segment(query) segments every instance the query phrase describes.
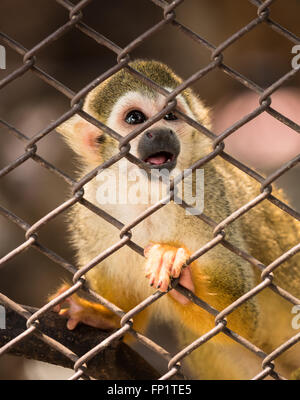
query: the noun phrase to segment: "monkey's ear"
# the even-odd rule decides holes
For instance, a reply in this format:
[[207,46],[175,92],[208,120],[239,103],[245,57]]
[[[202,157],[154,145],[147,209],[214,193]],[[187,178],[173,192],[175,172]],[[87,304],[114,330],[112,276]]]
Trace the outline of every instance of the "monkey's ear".
[[62,134],[69,145],[73,150],[87,162],[94,162],[99,163],[101,160],[99,150],[99,145],[97,139],[103,134],[101,130],[78,115],[76,113],[75,115],[56,128],[56,131]]

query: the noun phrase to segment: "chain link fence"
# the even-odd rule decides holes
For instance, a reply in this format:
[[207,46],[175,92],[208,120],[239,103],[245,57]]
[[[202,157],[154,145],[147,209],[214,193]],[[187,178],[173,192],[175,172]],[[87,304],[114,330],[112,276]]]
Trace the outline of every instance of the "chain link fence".
[[[300,339],[299,332],[269,354],[265,352],[226,326],[226,317],[248,300],[268,287],[293,305],[300,305],[300,300],[273,282],[271,273],[300,250],[300,244],[291,248],[267,266],[226,239],[226,227],[263,201],[269,201],[299,221],[300,215],[297,211],[272,194],[272,183],[298,163],[300,159],[299,155],[283,165],[265,178],[224,151],[224,140],[240,128],[263,113],[267,113],[296,132],[300,133],[300,126],[271,106],[271,95],[297,73],[299,69],[292,69],[270,86],[265,89],[224,63],[223,52],[244,36],[263,24],[289,40],[292,46],[300,44],[300,38],[272,19],[271,6],[274,1],[249,0],[257,9],[257,15],[246,25],[225,40],[219,46],[215,46],[177,20],[175,12],[179,5],[184,6],[184,0],[176,0],[170,3],[164,0],[148,0],[161,9],[161,20],[126,46],[122,48],[89,26],[84,21],[84,10],[93,0],[83,0],[75,4],[67,0],[55,0],[59,5],[68,11],[69,17],[64,24],[29,50],[4,33],[0,33],[1,44],[17,53],[24,60],[22,65],[0,81],[0,89],[31,72],[70,100],[70,109],[31,138],[4,120],[0,120],[1,125],[24,144],[24,153],[0,170],[0,178],[21,167],[29,158],[68,184],[74,193],[63,203],[31,225],[8,209],[0,206],[0,214],[25,232],[25,241],[0,259],[0,267],[30,248],[37,250],[69,273],[73,279],[73,284],[68,290],[33,313],[4,294],[0,294],[0,302],[27,319],[26,330],[0,348],[0,355],[9,352],[13,347],[33,334],[38,334],[40,339],[53,348],[59,351],[73,363],[74,373],[70,380],[87,376],[85,365],[100,352],[128,333],[168,362],[168,368],[160,379],[169,379],[180,373],[181,361],[197,348],[203,345],[221,332],[254,354],[262,362],[262,370],[252,379],[263,379],[269,376],[275,379],[286,379],[276,371],[274,362],[276,358],[296,344]],[[197,216],[212,229],[211,240],[187,260],[187,265],[216,246],[223,246],[233,252],[262,273],[260,283],[225,309],[220,312],[174,281],[176,289],[215,317],[215,327],[176,354],[171,354],[157,343],[133,329],[132,320],[140,312],[166,294],[157,291],[127,313],[88,288],[85,284],[85,274],[99,263],[124,246],[128,246],[143,257],[143,249],[132,240],[131,230],[149,216],[165,205],[166,199],[157,203],[129,224],[124,224],[87,200],[84,195],[84,186],[102,170],[125,158],[138,166],[141,162],[130,153],[130,141],[143,132],[145,127],[135,129],[125,138],[82,110],[84,98],[91,90],[123,68],[130,74],[165,97],[165,107],[147,122],[147,128],[171,111],[201,134],[210,138],[213,144],[213,150],[190,167],[191,171],[200,168],[216,157],[221,157],[261,184],[261,194],[218,223],[204,214]],[[76,113],[119,141],[119,153],[77,181],[37,154],[40,141]],[[226,129],[221,135],[217,135],[176,108],[176,98],[183,90],[217,69],[248,89],[259,95],[258,107]],[[61,301],[80,289],[85,291],[97,301],[122,318],[119,328],[81,357],[40,330],[39,319]],[[170,93],[128,65],[133,51],[167,25],[171,25],[190,40],[210,52],[211,61],[183,82]],[[120,230],[120,240],[79,270],[50,248],[43,245],[39,238],[40,229],[58,216],[64,213],[77,202]],[[37,65],[39,52],[72,30],[77,30],[116,55],[116,64],[76,93]],[[171,201],[175,192],[174,185],[167,200]],[[183,174],[175,179],[175,184],[183,180]],[[187,207],[184,202],[178,206]]]

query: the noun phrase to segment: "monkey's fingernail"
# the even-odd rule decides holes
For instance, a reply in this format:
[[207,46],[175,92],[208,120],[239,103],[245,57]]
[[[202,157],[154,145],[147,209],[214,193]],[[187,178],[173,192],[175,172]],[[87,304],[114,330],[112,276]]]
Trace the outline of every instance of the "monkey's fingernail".
[[162,281],[159,281],[157,285],[158,290],[161,286],[162,284]]
[[153,286],[155,278],[153,276],[150,281],[150,286]]

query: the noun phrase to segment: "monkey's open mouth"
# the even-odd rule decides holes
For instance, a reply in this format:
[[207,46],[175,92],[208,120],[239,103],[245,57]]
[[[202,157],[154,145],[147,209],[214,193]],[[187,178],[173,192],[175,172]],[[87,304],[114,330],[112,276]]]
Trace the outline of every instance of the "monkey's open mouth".
[[161,166],[175,160],[175,155],[169,152],[165,151],[162,151],[155,153],[147,157],[144,161],[145,162],[152,165],[153,166]]
[[138,143],[137,149],[139,158],[147,165],[147,169],[157,169],[161,170],[166,169],[170,171],[175,168],[177,162],[177,158],[180,152],[180,144],[179,140],[176,135],[172,130],[163,128],[164,129],[155,129],[147,131],[143,134]]

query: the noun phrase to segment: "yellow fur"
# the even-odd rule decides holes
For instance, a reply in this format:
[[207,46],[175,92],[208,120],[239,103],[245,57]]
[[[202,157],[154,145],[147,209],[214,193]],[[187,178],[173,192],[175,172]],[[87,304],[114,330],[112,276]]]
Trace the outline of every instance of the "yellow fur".
[[[226,239],[267,265],[295,245],[300,238],[299,226],[292,217],[271,204],[267,199],[225,228]],[[240,257],[219,244],[192,264],[191,269],[196,295],[219,311],[226,307],[260,282],[260,273]],[[271,351],[297,332],[291,328],[291,305],[267,288],[263,293],[249,300],[227,317],[229,327],[266,351]],[[144,275],[144,258],[125,245],[87,273],[91,288],[127,312],[153,292]],[[166,244],[177,243],[193,253],[213,238],[212,229],[200,219],[187,215],[181,207],[171,202],[150,216],[132,229],[132,239],[144,248],[151,242]],[[218,223],[260,193],[260,187],[252,178],[219,157],[204,165],[205,188],[204,197],[204,213]],[[194,377],[208,379],[238,379],[249,378],[260,371],[261,360],[221,333],[214,339],[191,354],[187,359]],[[167,294],[136,318],[136,328],[144,330],[152,314],[168,323],[175,323],[180,349],[215,326],[214,317],[206,311],[192,303],[183,306]],[[86,265],[89,261],[119,240],[119,230],[81,205],[76,203],[70,216],[70,228],[73,244],[77,253],[79,267]],[[83,109],[106,124],[109,120],[110,127],[122,134],[122,130],[109,114],[117,101],[127,93],[138,92],[148,99],[155,99],[153,108],[162,99],[144,85],[130,76],[129,72],[121,71],[89,93]],[[117,141],[99,131],[106,138],[102,144],[85,147],[84,137],[88,126],[75,130],[80,117],[75,116],[58,129],[81,159],[81,176],[119,151]],[[179,125],[180,131],[181,150],[176,171],[180,172],[212,150],[210,140],[186,124]],[[153,61],[135,61],[132,66],[166,88],[174,89],[182,81],[168,67]],[[300,297],[299,253],[274,271],[275,282],[296,296]],[[210,123],[207,109],[189,88],[182,93],[182,104],[192,117],[208,127]],[[123,205],[107,205],[100,207],[125,224],[130,222],[148,208],[150,204],[142,205],[129,204]],[[298,344],[288,355],[281,356],[282,362],[274,362],[280,371],[289,374],[299,366],[300,352]],[[96,194],[99,183],[94,179],[85,186],[85,197],[97,206]],[[138,138],[131,142],[133,152]],[[275,190],[274,194],[282,198],[282,193]],[[118,163],[110,169],[117,170]]]

